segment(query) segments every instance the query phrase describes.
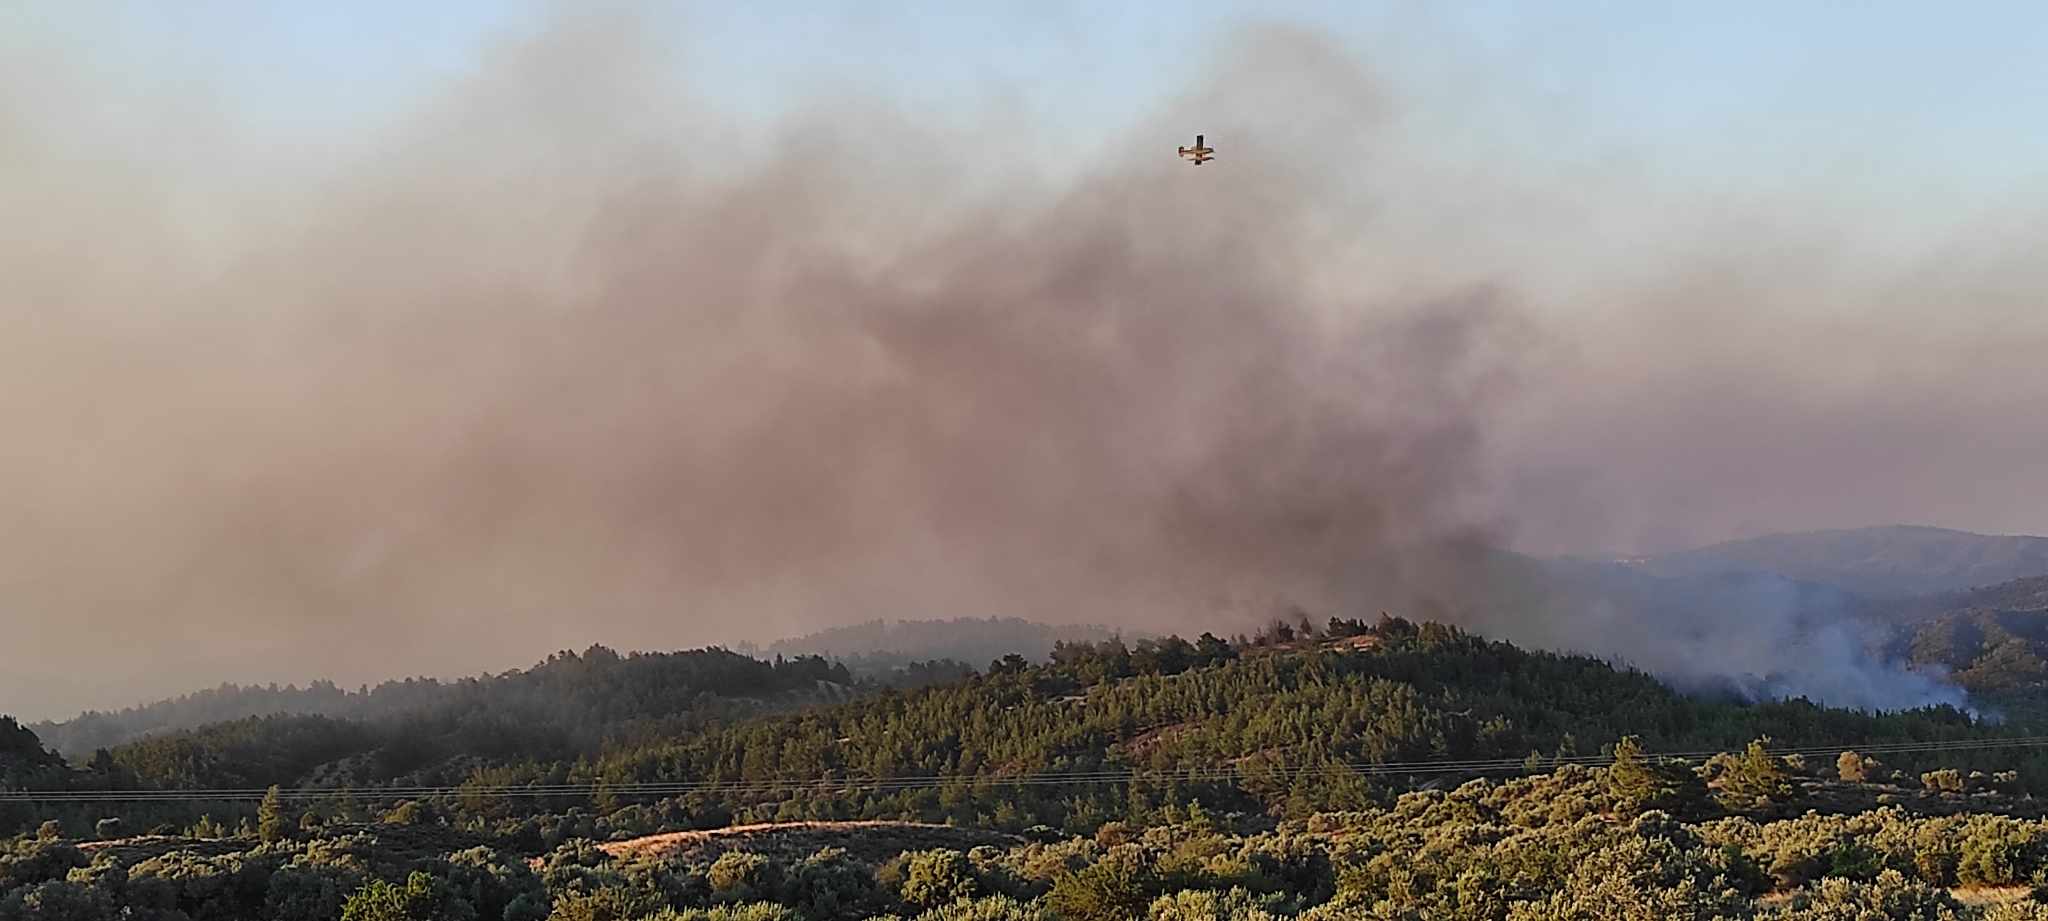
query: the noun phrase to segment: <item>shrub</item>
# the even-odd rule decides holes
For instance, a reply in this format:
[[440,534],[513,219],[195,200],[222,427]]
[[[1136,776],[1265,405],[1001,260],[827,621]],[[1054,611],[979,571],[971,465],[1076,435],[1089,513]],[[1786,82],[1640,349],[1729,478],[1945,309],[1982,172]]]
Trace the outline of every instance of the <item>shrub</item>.
[[1047,897],[1048,904],[1059,917],[1071,921],[1127,921],[1143,914],[1156,893],[1158,882],[1151,869],[1134,850],[1120,849],[1111,855],[1079,871],[1064,874],[1057,879]]
[[1837,773],[1842,781],[1856,783],[1867,783],[1880,776],[1882,765],[1874,758],[1852,751],[1843,751],[1837,758]]
[[708,879],[715,897],[722,902],[746,902],[776,898],[782,876],[781,867],[762,855],[743,851],[732,851],[721,855],[708,870]]
[[636,921],[663,908],[659,899],[645,889],[618,885],[605,885],[588,892],[559,896],[554,900],[552,912],[546,916],[547,921]]
[[454,895],[445,882],[421,871],[413,871],[403,887],[375,878],[353,894],[343,907],[341,921],[468,921],[475,918],[475,911],[469,903]]
[[1965,788],[1964,778],[1960,771],[1953,769],[1943,769],[1922,773],[1921,780],[1923,785],[1929,792],[1946,793],[1962,793]]
[[966,856],[957,850],[936,849],[909,854],[899,895],[906,904],[921,908],[933,908],[963,899],[972,899],[980,892]]

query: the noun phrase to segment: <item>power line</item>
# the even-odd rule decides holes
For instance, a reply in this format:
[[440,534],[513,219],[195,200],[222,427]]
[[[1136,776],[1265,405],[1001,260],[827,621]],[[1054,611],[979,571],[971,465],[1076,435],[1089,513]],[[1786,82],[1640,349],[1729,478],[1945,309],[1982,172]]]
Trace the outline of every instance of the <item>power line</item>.
[[[1131,768],[1005,775],[965,774],[867,778],[830,776],[800,779],[648,781],[507,785],[480,784],[395,786],[366,789],[280,789],[280,799],[295,801],[453,797],[560,798],[673,796],[699,793],[741,796],[822,790],[894,792],[955,786],[1029,787],[1143,783],[1192,783],[1238,781],[1284,781],[1342,771],[1369,778],[1439,774],[1521,773],[1530,770],[1532,758],[1512,758],[1378,762],[1336,761],[1267,766],[1254,761],[1255,756],[1223,765],[1159,769]],[[264,788],[111,791],[0,791],[0,803],[201,802],[259,801],[268,794]],[[2018,749],[2048,744],[2048,735],[1999,739],[1904,742],[1817,746],[1771,750],[1772,755],[1815,755],[1851,750],[1868,754],[1901,754]],[[1613,763],[1613,755],[1534,756],[1536,767],[1601,766]],[[1703,761],[1723,751],[1645,753],[1644,758],[1686,762]]]

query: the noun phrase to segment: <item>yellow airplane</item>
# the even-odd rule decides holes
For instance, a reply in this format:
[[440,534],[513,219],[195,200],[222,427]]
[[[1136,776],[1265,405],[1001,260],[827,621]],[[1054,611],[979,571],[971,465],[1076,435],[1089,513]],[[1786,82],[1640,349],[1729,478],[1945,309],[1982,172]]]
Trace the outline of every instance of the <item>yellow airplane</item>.
[[1195,139],[1197,143],[1192,147],[1179,147],[1178,152],[1181,157],[1191,160],[1197,166],[1208,160],[1213,159],[1214,148],[1204,147],[1204,135],[1198,134]]

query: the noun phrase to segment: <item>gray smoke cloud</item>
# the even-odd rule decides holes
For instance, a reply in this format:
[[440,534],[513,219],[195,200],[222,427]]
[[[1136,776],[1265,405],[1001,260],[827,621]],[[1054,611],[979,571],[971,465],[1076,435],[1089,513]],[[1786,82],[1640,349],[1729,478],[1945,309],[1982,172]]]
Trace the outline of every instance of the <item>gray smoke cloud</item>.
[[1891,710],[1944,704],[1975,711],[1966,695],[1938,670],[1915,671],[1889,659],[1886,649],[1896,637],[1887,625],[1857,609],[1857,600],[1832,588],[1758,574],[1664,580],[1640,576],[1612,566],[1561,567],[1544,579],[1497,578],[1489,587],[1492,596],[1469,612],[1482,626],[1542,646],[1593,652],[1651,673],[1684,691],[1751,700],[1803,697],[1835,706],[1872,710]]
[[[2038,383],[1977,400],[1970,385],[2013,369],[2015,334],[1916,336],[1921,360],[1866,378],[1893,338],[1851,339],[1823,360],[1782,331],[1770,310],[1823,290],[1785,268],[1794,255],[1727,249],[1720,229],[1687,252],[1569,252],[1567,260],[1642,263],[1593,292],[1557,282],[1574,196],[1631,209],[1625,189],[1564,183],[1501,163],[1494,179],[1429,166],[1430,125],[1366,71],[1357,53],[1310,32],[1262,27],[1232,37],[1210,72],[1079,164],[1039,167],[1008,145],[1032,129],[929,118],[873,100],[825,99],[764,132],[720,117],[627,18],[578,18],[499,46],[404,117],[318,151],[264,150],[196,98],[98,82],[59,53],[0,55],[0,197],[19,215],[0,254],[0,410],[8,421],[0,506],[0,709],[37,717],[232,680],[361,679],[499,669],[591,641],[638,649],[764,638],[877,617],[1003,615],[1186,631],[1242,629],[1287,603],[1349,614],[1449,597],[1453,614],[1506,637],[1651,660],[1679,658],[1668,631],[1541,598],[1468,600],[1495,548],[1724,536],[1777,499],[1789,525],[1857,509],[1910,461],[1875,461],[1892,442],[1979,431],[1994,451],[2042,444],[2044,426],[1990,423]],[[1768,640],[1786,619],[1712,647],[1732,674],[1788,672],[1860,702],[1895,702],[1903,675],[1844,677],[1855,657],[1817,661]],[[2030,291],[2032,267],[2011,261],[1919,284],[1926,296],[1977,286],[1999,305]],[[1957,449],[1952,482],[1902,475],[1898,489],[1966,496],[2019,470]],[[1198,171],[1165,155],[1196,125],[1224,157]],[[1935,503],[1872,503],[1870,515],[1930,513]]]

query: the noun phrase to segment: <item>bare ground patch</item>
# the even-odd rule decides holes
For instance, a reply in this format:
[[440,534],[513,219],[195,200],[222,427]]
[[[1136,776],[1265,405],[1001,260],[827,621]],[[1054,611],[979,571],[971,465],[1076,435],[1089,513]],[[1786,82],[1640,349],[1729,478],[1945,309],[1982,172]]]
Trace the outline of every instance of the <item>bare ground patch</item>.
[[711,860],[724,852],[741,850],[799,859],[827,847],[843,848],[857,858],[881,861],[906,851],[942,848],[964,850],[983,845],[1008,846],[1022,842],[1019,837],[995,831],[925,823],[869,820],[865,821],[817,821],[762,823],[660,834],[600,844],[599,848],[615,858],[649,858],[686,861]]

